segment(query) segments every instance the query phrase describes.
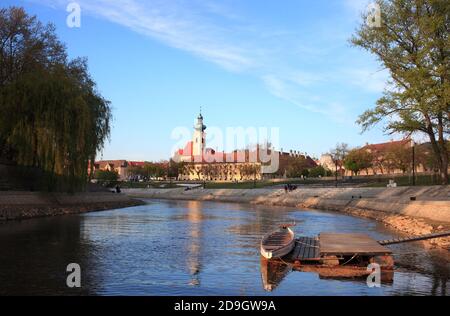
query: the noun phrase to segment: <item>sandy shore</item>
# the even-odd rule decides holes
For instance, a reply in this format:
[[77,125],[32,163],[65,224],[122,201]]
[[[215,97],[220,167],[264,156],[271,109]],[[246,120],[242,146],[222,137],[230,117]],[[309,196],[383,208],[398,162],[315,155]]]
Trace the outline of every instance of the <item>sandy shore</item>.
[[66,194],[54,194],[34,192],[18,192],[6,191],[0,193],[0,223],[11,220],[19,220],[50,216],[55,216],[69,214],[74,214],[97,211],[135,206],[144,204],[141,200],[133,199],[124,194],[115,194],[107,192],[84,193],[80,193],[72,195]]
[[[295,207],[301,209],[314,209],[341,212],[347,214],[377,220],[401,232],[411,236],[415,236],[437,232],[450,230],[450,190],[448,186],[437,186],[431,187],[371,188],[300,188],[294,192],[286,193],[281,189],[260,189],[248,190],[228,189],[208,190],[198,189],[187,191],[183,189],[133,189],[123,190],[126,195],[137,198],[190,200],[244,203]],[[439,238],[423,243],[429,246],[450,249],[450,238]]]

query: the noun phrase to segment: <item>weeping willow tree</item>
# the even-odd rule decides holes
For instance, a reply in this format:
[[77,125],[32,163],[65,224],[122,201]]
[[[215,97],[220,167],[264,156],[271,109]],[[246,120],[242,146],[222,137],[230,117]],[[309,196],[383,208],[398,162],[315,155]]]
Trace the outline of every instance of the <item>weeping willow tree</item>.
[[72,191],[81,189],[87,181],[89,166],[92,166],[97,152],[102,149],[109,136],[111,115],[110,103],[97,92],[95,83],[89,75],[85,59],[68,60],[64,46],[58,41],[52,25],[43,25],[34,17],[28,16],[22,8],[0,9],[0,154],[19,165],[40,170],[45,176],[47,190],[62,189]]

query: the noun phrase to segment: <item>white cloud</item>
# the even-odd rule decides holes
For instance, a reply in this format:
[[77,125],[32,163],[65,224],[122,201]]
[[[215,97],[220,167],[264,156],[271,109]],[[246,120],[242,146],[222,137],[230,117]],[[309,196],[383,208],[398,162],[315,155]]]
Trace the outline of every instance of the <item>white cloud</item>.
[[290,79],[285,79],[272,75],[264,75],[262,79],[269,92],[275,96],[301,108],[314,113],[324,115],[333,120],[340,123],[349,123],[352,121],[347,112],[347,108],[338,102],[326,102],[319,96],[308,93],[294,81]]
[[342,74],[346,81],[350,84],[361,88],[368,92],[380,93],[383,92],[387,85],[387,83],[390,77],[388,70],[382,70],[364,69],[358,68],[360,69],[351,69],[343,70]]
[[[123,0],[78,0],[83,13],[87,13],[121,25],[134,31],[156,39],[170,46],[186,51],[206,60],[214,63],[230,71],[243,71],[252,67],[253,63],[251,56],[239,43],[235,43],[226,30],[209,22],[190,8],[190,6],[182,5],[182,1],[165,1],[155,0],[149,1]],[[216,14],[223,13],[217,5],[208,4],[208,10],[214,9]],[[42,0],[37,2],[53,5],[55,1]],[[59,0],[58,2],[62,7],[71,1]]]
[[[228,71],[245,73],[260,78],[270,93],[305,110],[323,115],[335,120],[343,120],[346,116],[347,108],[335,101],[329,87],[338,83],[360,88],[371,93],[378,93],[383,90],[386,77],[383,72],[377,73],[369,69],[335,69],[329,68],[314,72],[304,70],[301,66],[304,62],[325,60],[335,57],[335,45],[329,44],[323,47],[323,42],[312,43],[309,37],[302,38],[302,30],[297,31],[282,29],[278,29],[276,25],[262,25],[246,19],[222,3],[209,0],[174,0],[170,1],[162,0],[141,1],[137,0],[78,0],[83,14],[89,14],[123,26],[175,48],[182,50],[221,67]],[[345,0],[345,5],[352,11],[359,11],[367,5],[365,0]],[[51,6],[58,5],[65,8],[69,0],[31,0]]]

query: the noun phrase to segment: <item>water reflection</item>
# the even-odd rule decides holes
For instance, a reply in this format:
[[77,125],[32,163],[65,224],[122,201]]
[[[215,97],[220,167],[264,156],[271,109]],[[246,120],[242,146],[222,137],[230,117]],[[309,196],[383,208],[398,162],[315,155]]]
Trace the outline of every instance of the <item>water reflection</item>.
[[278,260],[268,260],[262,256],[260,258],[260,262],[261,276],[264,290],[271,292],[277,287],[291,270],[292,269],[292,265],[282,262]]
[[[337,280],[345,282],[351,282],[366,283],[369,273],[366,269],[366,267],[342,266],[331,267],[313,264],[297,265],[291,264],[281,259],[274,259],[268,260],[261,256],[260,263],[260,268],[262,280],[262,284],[265,291],[270,292],[274,291],[291,271],[294,273],[308,273],[317,275],[322,280]],[[392,285],[394,281],[394,270],[381,270],[380,280],[383,285]]]
[[189,241],[187,262],[192,279],[189,283],[191,285],[200,285],[200,274],[201,266],[200,262],[201,240],[201,234],[202,215],[201,206],[198,201],[189,201],[187,205],[187,210],[188,214],[187,218],[190,226],[189,233]]
[[[129,295],[402,295],[406,294],[425,295],[448,295],[450,267],[442,251],[427,251],[418,244],[398,245],[394,247],[397,266],[394,283],[379,289],[369,289],[364,282],[345,282],[341,280],[324,278],[317,273],[304,273],[293,271],[282,265],[262,267],[258,248],[261,236],[277,227],[279,223],[294,222],[298,223],[295,229],[297,235],[314,236],[323,231],[333,231],[365,233],[378,240],[391,238],[394,234],[375,222],[333,213],[310,211],[301,211],[291,208],[204,202],[166,201],[148,201],[148,205],[118,210],[0,224],[0,294]],[[82,288],[78,290],[69,289],[65,287],[66,265],[72,262],[79,263],[82,270]]]
[[[0,295],[28,295],[35,294],[37,289],[41,294],[48,295],[64,294],[69,295],[87,295],[92,294],[89,287],[67,289],[66,280],[68,274],[66,270],[68,263],[77,263],[84,267],[89,266],[92,258],[96,251],[94,245],[80,243],[80,226],[82,219],[78,216],[68,216],[61,222],[52,218],[9,223],[0,225]],[[84,282],[88,283],[95,282],[92,274],[87,271],[84,275]]]

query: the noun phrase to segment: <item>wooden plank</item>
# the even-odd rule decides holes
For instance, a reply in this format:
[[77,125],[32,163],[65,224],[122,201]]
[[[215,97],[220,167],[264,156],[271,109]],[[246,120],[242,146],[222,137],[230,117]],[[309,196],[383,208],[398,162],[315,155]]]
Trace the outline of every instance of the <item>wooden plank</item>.
[[304,261],[308,261],[312,260],[315,261],[321,259],[318,255],[318,250],[315,246],[316,240],[315,238],[302,237],[297,240],[298,248],[298,255],[296,255],[297,259],[297,260]]
[[299,255],[301,248],[300,244],[297,242],[296,241],[296,246],[294,250],[293,255],[292,257],[294,261],[297,260],[298,260]]
[[309,251],[308,260],[311,260],[316,261],[320,259],[316,238],[310,238],[309,241]]
[[347,233],[348,234],[326,233],[320,233],[319,238],[320,256],[329,255],[352,255],[356,254],[363,255],[381,255],[392,254],[391,250],[379,244],[378,242],[367,235],[363,234]]
[[305,246],[306,248],[305,255],[304,259],[308,259],[310,258],[311,248],[310,246],[311,242],[310,243],[311,239],[310,238],[306,238],[305,243],[306,245]]
[[305,244],[305,239],[307,238],[303,237],[300,239],[300,243],[301,249],[299,257],[301,261],[304,258],[306,249]]
[[314,258],[320,258],[320,253],[319,242],[318,238],[314,238],[314,244],[315,248],[313,249],[315,249]]
[[309,238],[308,242],[309,246],[308,258],[310,258],[308,259],[314,258],[314,246],[313,242],[314,242],[313,238]]

